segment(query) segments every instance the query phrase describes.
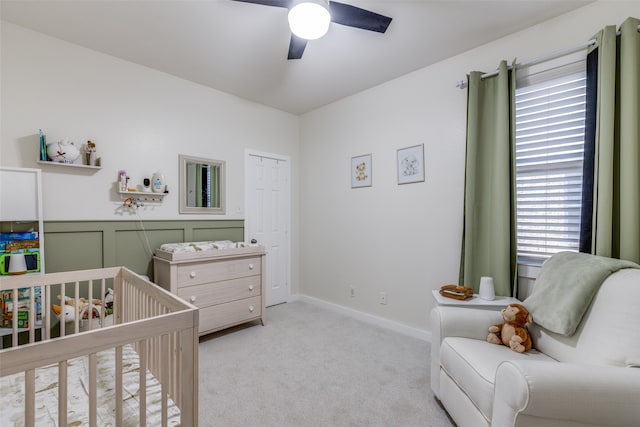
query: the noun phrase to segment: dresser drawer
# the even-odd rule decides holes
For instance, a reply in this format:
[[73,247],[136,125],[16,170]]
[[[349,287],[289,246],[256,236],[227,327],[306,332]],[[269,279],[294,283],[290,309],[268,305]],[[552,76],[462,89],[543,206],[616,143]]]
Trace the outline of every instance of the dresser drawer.
[[261,274],[261,257],[252,257],[232,260],[197,263],[189,263],[178,265],[177,270],[177,275],[178,287],[194,285],[233,279]]
[[261,294],[261,276],[252,276],[224,281],[178,288],[178,296],[200,308],[246,298],[259,295]]
[[199,310],[199,330],[200,334],[222,329],[229,326],[260,318],[262,314],[261,311],[261,296],[257,296],[249,298],[212,306],[205,307]]

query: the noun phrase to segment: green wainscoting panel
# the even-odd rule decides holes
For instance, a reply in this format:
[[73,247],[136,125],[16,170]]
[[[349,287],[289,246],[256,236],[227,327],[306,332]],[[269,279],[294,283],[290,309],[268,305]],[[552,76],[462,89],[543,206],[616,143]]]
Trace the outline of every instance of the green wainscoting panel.
[[115,243],[116,247],[115,260],[115,264],[125,266],[138,273],[153,277],[153,264],[152,260],[154,249],[167,242],[183,242],[184,230],[180,229],[151,229],[146,231],[138,230],[117,230],[115,233]]
[[125,266],[139,274],[148,275],[153,281],[153,254],[158,247],[165,243],[196,241],[225,240],[244,241],[244,220],[165,220],[156,221],[44,221],[45,266],[46,272],[55,272],[118,266]]
[[[98,230],[94,231],[75,231],[64,233],[55,233],[47,234],[45,225],[45,272],[51,272],[102,268],[104,255],[103,232]],[[64,266],[64,269],[57,269],[53,266]]]
[[218,229],[194,227],[192,233],[193,241],[205,241],[220,240],[243,241],[244,237],[244,229],[240,230],[236,228]]

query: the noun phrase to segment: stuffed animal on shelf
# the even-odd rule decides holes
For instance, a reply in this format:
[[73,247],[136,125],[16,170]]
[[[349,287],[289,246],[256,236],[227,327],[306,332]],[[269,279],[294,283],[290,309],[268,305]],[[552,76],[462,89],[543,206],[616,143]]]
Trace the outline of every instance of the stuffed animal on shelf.
[[510,347],[513,351],[521,353],[530,350],[532,346],[530,336],[526,328],[526,324],[532,322],[532,318],[527,309],[522,304],[510,304],[500,312],[505,322],[498,325],[489,326],[489,333],[487,337],[487,342],[500,345],[504,344],[505,346]]
[[47,145],[47,155],[53,162],[68,163],[73,163],[80,156],[80,151],[75,146],[73,142],[69,140],[61,140],[55,143],[51,143]]

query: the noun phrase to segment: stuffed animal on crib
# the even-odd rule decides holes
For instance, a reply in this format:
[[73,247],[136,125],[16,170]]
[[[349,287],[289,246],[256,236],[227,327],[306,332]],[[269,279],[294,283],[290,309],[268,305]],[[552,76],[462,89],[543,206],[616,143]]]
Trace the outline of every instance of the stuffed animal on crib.
[[532,322],[532,318],[527,309],[522,304],[510,304],[500,312],[505,322],[498,325],[489,326],[489,333],[487,337],[487,342],[500,345],[504,344],[505,346],[510,347],[513,351],[521,353],[530,350],[532,346],[530,336],[526,328],[526,324]]
[[64,313],[65,321],[69,322],[71,321],[75,321],[75,315],[76,309],[75,311],[74,306],[68,305],[61,306],[54,304],[53,303],[52,308],[52,309],[57,316],[61,316],[64,306]]
[[[75,312],[79,313],[81,319],[87,319],[89,310],[92,314],[92,318],[99,318],[101,315],[101,310],[102,300],[98,299],[92,299],[91,305],[86,298],[74,299],[64,295],[64,302],[65,320],[68,321],[75,320]],[[54,304],[52,307],[54,311],[58,316],[62,312],[62,308]],[[62,300],[61,295],[58,295],[58,299]],[[71,307],[71,312],[70,310],[66,307]],[[70,311],[71,316],[68,315]]]
[[108,288],[107,292],[106,292],[103,300],[105,309],[106,310],[106,314],[109,315],[113,313],[113,309],[114,293],[113,289],[109,288]]

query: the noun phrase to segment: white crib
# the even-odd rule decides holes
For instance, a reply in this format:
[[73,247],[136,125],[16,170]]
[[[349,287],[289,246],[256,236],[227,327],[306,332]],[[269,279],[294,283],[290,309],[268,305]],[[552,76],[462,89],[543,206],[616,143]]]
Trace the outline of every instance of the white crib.
[[[35,295],[38,288],[45,313],[41,325],[34,324],[39,308],[34,298],[29,299],[29,317],[32,321],[27,330],[20,332],[17,321],[12,323],[11,346],[0,351],[0,425],[44,425],[123,426],[166,425],[198,426],[198,309],[122,266],[111,268],[33,275],[0,277],[0,291],[12,291],[13,301],[17,301],[19,292]],[[75,297],[101,298],[110,287],[113,291],[113,322],[100,321],[108,316],[103,312],[99,318],[66,322],[63,314],[60,320],[60,337],[51,338],[51,308],[60,294]],[[13,318],[18,319],[17,304],[13,304]],[[25,340],[24,335],[28,336],[27,343],[18,346],[19,337]]]

